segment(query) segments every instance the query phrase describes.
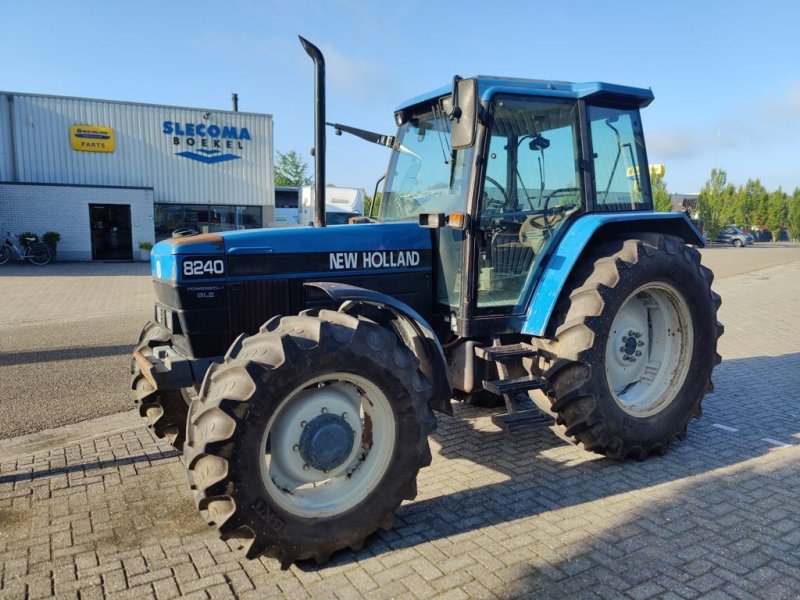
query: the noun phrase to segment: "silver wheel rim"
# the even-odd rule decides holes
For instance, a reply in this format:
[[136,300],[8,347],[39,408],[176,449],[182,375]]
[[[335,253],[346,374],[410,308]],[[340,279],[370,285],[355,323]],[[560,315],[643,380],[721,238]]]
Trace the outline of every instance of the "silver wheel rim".
[[682,294],[669,284],[659,282],[642,285],[627,298],[614,318],[606,345],[605,368],[607,380],[615,401],[628,414],[638,417],[646,417],[660,412],[669,406],[677,395],[688,373],[693,347],[693,327],[688,306]]
[[[307,517],[328,517],[343,513],[361,503],[380,483],[392,458],[396,435],[396,423],[393,410],[385,394],[369,380],[351,373],[334,373],[309,380],[286,397],[281,403],[269,421],[262,440],[262,479],[269,495],[279,506],[296,515]],[[308,464],[299,450],[302,432],[316,418],[323,414],[336,415],[353,431],[353,448],[342,462],[329,470],[318,469]]]

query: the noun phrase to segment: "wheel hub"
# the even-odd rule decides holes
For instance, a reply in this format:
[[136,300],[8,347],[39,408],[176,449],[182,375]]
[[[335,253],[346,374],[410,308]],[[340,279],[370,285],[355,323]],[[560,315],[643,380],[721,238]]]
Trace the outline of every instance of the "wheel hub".
[[619,338],[619,350],[617,356],[618,360],[623,364],[630,363],[635,363],[642,356],[642,352],[641,348],[646,344],[642,339],[643,333],[635,329],[630,329],[621,334]]
[[302,432],[299,442],[299,451],[305,463],[312,468],[322,471],[329,471],[338,467],[349,457],[354,445],[354,431],[348,422],[341,416],[330,413],[323,413],[308,422]]

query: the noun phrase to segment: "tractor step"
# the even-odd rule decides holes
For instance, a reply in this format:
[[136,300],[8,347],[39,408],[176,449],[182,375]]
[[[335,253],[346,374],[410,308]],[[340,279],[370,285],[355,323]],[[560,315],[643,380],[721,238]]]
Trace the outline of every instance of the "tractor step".
[[519,377],[520,378],[503,379],[488,381],[484,381],[483,385],[486,390],[498,395],[504,395],[508,394],[513,395],[517,393],[546,387],[546,380],[529,376]]
[[517,358],[537,356],[537,350],[529,344],[523,343],[495,346],[475,346],[475,355],[488,361],[503,361]]
[[492,416],[492,422],[501,429],[509,433],[519,428],[532,425],[553,425],[553,418],[535,408],[533,409]]

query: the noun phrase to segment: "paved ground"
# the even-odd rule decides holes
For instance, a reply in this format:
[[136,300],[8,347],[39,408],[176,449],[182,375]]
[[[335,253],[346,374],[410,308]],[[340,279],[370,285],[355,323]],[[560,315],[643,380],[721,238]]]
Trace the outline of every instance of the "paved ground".
[[[17,597],[265,597],[319,598],[394,597],[466,597],[797,598],[800,585],[800,346],[797,325],[800,291],[799,261],[717,280],[715,287],[724,297],[721,319],[727,326],[720,348],[725,359],[715,375],[717,391],[705,400],[705,417],[691,426],[687,441],[673,446],[667,455],[640,463],[612,463],[562,443],[544,428],[509,437],[494,430],[488,412],[457,406],[456,418],[443,417],[432,441],[434,463],[420,474],[418,499],[400,508],[394,529],[372,537],[360,553],[343,552],[326,566],[300,565],[283,572],[270,560],[249,561],[205,527],[192,505],[180,460],[165,444],[156,442],[131,412],[0,442],[0,596]],[[705,252],[704,260],[741,263],[743,254],[725,248]],[[6,365],[0,365],[0,385],[5,385]]]
[[11,263],[0,268],[0,411],[3,415],[3,437],[18,435],[129,409],[128,380],[124,375],[129,369],[130,352],[144,323],[152,316],[154,298],[148,265],[141,263],[59,263],[43,267],[27,266]]

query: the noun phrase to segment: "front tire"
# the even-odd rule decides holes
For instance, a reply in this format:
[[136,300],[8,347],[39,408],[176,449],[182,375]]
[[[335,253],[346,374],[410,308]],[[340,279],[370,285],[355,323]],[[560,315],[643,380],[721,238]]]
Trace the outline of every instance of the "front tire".
[[185,464],[198,509],[209,524],[216,526],[224,539],[239,538],[251,558],[261,554],[277,558],[285,569],[296,560],[313,559],[320,563],[341,548],[361,549],[365,538],[379,528],[391,528],[394,512],[402,500],[415,498],[417,472],[432,461],[427,439],[436,423],[428,403],[432,389],[413,354],[386,329],[369,320],[325,309],[316,314],[271,319],[257,335],[235,341],[223,364],[209,369],[189,421]]
[[5,243],[0,246],[0,265],[4,264],[10,260],[11,256],[11,250]]
[[630,456],[639,459],[664,451],[673,438],[684,438],[689,419],[701,416],[701,399],[714,388],[711,379],[713,367],[720,362],[716,343],[724,328],[716,320],[721,298],[711,290],[712,272],[700,264],[699,252],[671,235],[649,235],[644,239],[615,241],[597,247],[584,268],[576,273],[561,296],[555,339],[540,345],[550,358],[546,375],[550,383],[549,412],[555,416],[557,433],[591,450],[620,460]]
[[43,244],[39,243],[33,245],[28,256],[28,260],[34,265],[43,266],[49,264],[52,258],[51,251]]
[[738,239],[734,239],[732,243],[734,247],[740,248],[744,247],[744,243],[742,240]]
[[[188,410],[192,397],[189,389],[177,389],[155,390],[142,372],[136,360],[131,359],[131,373],[130,396],[139,409],[140,416],[146,419],[148,426],[158,438],[164,439],[178,451],[182,451],[184,446]],[[170,344],[169,332],[150,321],[141,332],[135,351],[139,351],[146,356],[151,355],[155,347]]]

